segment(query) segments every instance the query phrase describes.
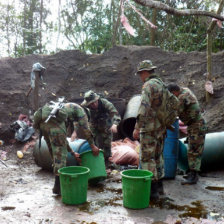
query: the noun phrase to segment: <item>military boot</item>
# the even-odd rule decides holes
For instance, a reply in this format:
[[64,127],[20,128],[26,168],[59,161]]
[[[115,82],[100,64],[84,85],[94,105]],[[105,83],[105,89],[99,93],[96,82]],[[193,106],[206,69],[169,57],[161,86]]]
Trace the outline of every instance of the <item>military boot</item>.
[[158,184],[158,182],[156,181],[152,181],[151,186],[151,187],[150,201],[155,201],[159,199]]
[[180,183],[183,185],[192,185],[197,183],[198,179],[198,172],[193,170],[191,170],[188,174],[185,180]]
[[52,190],[54,194],[61,195],[60,185],[60,181],[59,176],[55,176],[55,181],[54,186]]
[[164,195],[164,193],[163,182],[161,178],[158,182],[158,192],[160,195]]

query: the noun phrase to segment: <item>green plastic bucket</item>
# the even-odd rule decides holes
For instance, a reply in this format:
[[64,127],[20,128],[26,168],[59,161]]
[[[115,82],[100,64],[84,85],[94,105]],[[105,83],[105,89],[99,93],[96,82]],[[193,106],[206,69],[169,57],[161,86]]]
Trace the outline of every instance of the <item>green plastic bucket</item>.
[[94,184],[105,179],[106,179],[107,176],[105,164],[103,151],[101,149],[98,156],[94,156],[92,152],[93,151],[87,151],[80,154],[82,166],[87,167],[90,169],[89,180],[90,183]]
[[151,187],[151,179],[153,175],[153,173],[147,170],[144,170],[133,169],[129,170],[126,170],[121,173],[122,177],[122,182],[123,202],[123,206],[127,208],[136,209],[141,209],[146,208],[149,206]]
[[86,202],[87,198],[88,180],[88,176],[90,171],[89,168],[80,166],[67,166],[69,167],[64,167],[60,169],[59,168],[60,179],[60,183],[62,199],[62,202],[66,204],[73,205],[81,204]]

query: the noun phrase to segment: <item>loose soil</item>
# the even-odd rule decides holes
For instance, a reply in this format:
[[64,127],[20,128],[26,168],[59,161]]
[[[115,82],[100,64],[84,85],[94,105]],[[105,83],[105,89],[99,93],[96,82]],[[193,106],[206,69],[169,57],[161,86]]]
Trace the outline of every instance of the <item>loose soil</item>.
[[136,67],[140,60],[151,59],[154,64],[158,67],[157,72],[166,83],[175,82],[183,86],[189,87],[195,94],[200,102],[202,108],[205,112],[204,115],[208,123],[209,132],[219,131],[223,131],[224,113],[224,101],[221,99],[224,94],[224,51],[214,54],[212,58],[213,64],[212,74],[213,78],[214,93],[212,96],[211,103],[206,105],[205,100],[205,92],[204,87],[206,79],[205,75],[206,71],[206,54],[202,52],[181,53],[168,52],[164,51],[157,47],[123,46],[118,46],[113,48],[101,55],[87,55],[76,50],[70,51],[62,51],[54,55],[31,55],[20,58],[2,58],[0,61],[0,96],[1,100],[0,107],[1,114],[0,139],[7,143],[12,139],[14,134],[9,130],[9,125],[17,119],[20,113],[33,115],[34,110],[33,95],[32,91],[28,98],[26,95],[30,87],[30,74],[33,63],[40,62],[46,69],[44,76],[44,82],[48,85],[40,87],[40,106],[51,100],[55,100],[61,96],[65,96],[67,101],[81,103],[84,92],[90,89],[103,94],[108,98],[113,100],[122,115],[125,109],[125,105],[133,95],[141,93],[142,84],[138,76],[134,75],[136,71]]

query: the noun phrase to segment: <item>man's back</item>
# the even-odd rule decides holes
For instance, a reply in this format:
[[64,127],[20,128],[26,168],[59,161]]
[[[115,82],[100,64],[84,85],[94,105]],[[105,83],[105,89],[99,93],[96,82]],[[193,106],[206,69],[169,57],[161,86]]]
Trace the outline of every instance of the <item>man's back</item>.
[[68,115],[68,119],[72,121],[78,121],[82,118],[88,115],[85,114],[85,113],[84,109],[79,105],[75,103],[66,103],[65,105],[65,109]]
[[187,125],[189,125],[193,122],[200,121],[198,120],[202,119],[201,111],[199,103],[196,97],[190,89],[186,88],[181,88],[180,91],[178,98],[180,102],[179,115],[180,119]]
[[140,107],[138,112],[138,116],[139,128],[143,131],[154,131],[158,129],[165,129],[161,126],[163,126],[159,120],[157,110],[161,109],[164,96],[163,95],[164,84],[161,80],[156,78],[156,76],[155,76],[148,78],[144,84],[142,90],[141,102]]

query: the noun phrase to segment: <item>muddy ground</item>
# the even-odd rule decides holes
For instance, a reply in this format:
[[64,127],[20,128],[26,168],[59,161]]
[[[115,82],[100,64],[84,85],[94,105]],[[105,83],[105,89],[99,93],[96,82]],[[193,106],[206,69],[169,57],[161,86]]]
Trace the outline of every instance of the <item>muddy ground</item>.
[[22,159],[17,158],[14,152],[16,148],[19,149],[20,145],[15,148],[11,147],[4,150],[11,150],[10,156],[6,162],[7,166],[0,165],[1,172],[0,173],[0,219],[2,224],[12,223],[43,224],[74,224],[78,223],[87,224],[134,224],[139,223],[144,224],[148,224],[152,223],[157,224],[181,224],[204,223],[208,224],[217,223],[219,224],[224,223],[224,213],[223,209],[224,203],[224,171],[214,171],[206,173],[206,177],[201,177],[197,185],[189,186],[182,186],[180,182],[183,176],[177,175],[175,180],[164,180],[165,195],[156,203],[150,203],[149,208],[138,210],[134,210],[123,207],[121,177],[119,172],[113,171],[105,181],[94,187],[88,186],[87,202],[81,205],[66,205],[62,203],[60,196],[56,196],[52,194],[52,188],[54,181],[53,173],[43,170],[35,165],[32,155],[32,150],[28,151]]
[[224,93],[224,51],[213,55],[213,78],[214,93],[211,103],[206,106],[204,89],[206,66],[206,54],[197,52],[185,53],[166,52],[156,47],[118,46],[101,55],[87,55],[78,51],[63,51],[57,54],[49,56],[45,55],[32,55],[17,59],[5,58],[0,59],[0,109],[1,113],[0,128],[0,140],[4,140],[5,144],[0,149],[6,152],[6,161],[7,167],[0,163],[0,219],[1,223],[84,223],[123,223],[127,224],[138,223],[224,223],[224,214],[223,210],[224,202],[224,171],[222,170],[208,172],[206,177],[200,177],[199,183],[194,186],[181,186],[180,182],[182,177],[178,175],[175,180],[165,180],[165,194],[157,204],[151,204],[149,208],[141,210],[134,210],[123,208],[122,203],[121,178],[119,172],[111,174],[105,182],[96,187],[89,187],[88,192],[87,203],[77,206],[66,206],[61,201],[61,197],[52,196],[52,188],[54,180],[53,174],[36,166],[33,158],[32,149],[28,150],[23,159],[17,158],[16,151],[21,150],[24,144],[13,141],[14,133],[10,131],[9,125],[17,119],[20,113],[33,115],[33,98],[32,91],[29,97],[25,97],[30,87],[30,72],[34,63],[39,62],[47,68],[44,79],[48,86],[40,89],[40,106],[50,100],[54,100],[59,96],[65,96],[68,102],[80,102],[85,91],[91,89],[104,94],[115,103],[122,115],[126,104],[133,95],[141,92],[141,81],[134,75],[137,63],[144,59],[151,59],[158,68],[158,72],[166,83],[176,82],[192,89],[198,98],[205,113],[205,117],[208,123],[209,132],[223,131],[224,114],[222,97]]

